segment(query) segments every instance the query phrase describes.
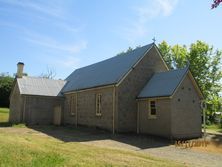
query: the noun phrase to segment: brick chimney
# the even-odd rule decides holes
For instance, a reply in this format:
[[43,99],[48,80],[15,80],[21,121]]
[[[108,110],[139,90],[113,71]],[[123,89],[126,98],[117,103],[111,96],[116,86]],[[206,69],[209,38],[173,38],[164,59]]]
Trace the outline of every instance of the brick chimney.
[[18,62],[17,65],[17,72],[16,77],[18,78],[22,78],[23,74],[24,63],[22,62]]

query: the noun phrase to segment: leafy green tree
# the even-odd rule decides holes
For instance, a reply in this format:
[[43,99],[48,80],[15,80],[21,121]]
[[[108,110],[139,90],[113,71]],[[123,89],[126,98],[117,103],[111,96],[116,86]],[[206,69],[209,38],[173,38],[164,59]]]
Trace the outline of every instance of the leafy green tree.
[[[123,54],[128,53],[134,50],[132,49],[134,48],[130,47],[125,51],[121,51],[121,52],[117,54],[117,56],[120,55],[125,55]],[[134,49],[140,48],[142,46],[138,46]]]
[[164,41],[160,44],[159,45],[159,50],[161,51],[163,58],[167,65],[169,69],[172,69],[173,67],[173,60],[171,52],[171,46],[168,45],[166,41]]
[[197,41],[193,43],[188,47],[184,45],[183,46],[177,45],[172,46],[168,45],[166,40],[159,44],[159,49],[162,54],[163,58],[166,62],[169,68],[181,68],[185,67],[189,62],[190,66],[190,70],[195,78],[203,93],[208,104],[208,113],[212,116],[215,112],[221,109],[219,93],[222,89],[221,85],[222,77],[222,69],[221,65],[222,61],[222,52],[213,48],[213,46],[210,46],[206,43],[201,41]]
[[4,73],[0,74],[0,106],[3,107],[9,107],[9,98],[13,84],[14,79],[10,76],[7,74],[2,74]]
[[181,68],[185,66],[186,64],[187,66],[188,60],[188,55],[186,46],[182,46],[176,45],[172,47],[171,50],[172,54],[171,59],[173,62],[173,67],[176,68]]

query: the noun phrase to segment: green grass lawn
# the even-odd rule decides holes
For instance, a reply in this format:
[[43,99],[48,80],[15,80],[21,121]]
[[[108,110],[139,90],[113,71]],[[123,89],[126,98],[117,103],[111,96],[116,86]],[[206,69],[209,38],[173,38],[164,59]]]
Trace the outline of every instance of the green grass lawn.
[[[17,167],[40,167],[73,166],[86,166],[92,167],[103,166],[107,167],[116,166],[136,166],[140,167],[145,166],[183,166],[183,165],[167,160],[156,158],[144,153],[140,153],[135,151],[127,151],[119,149],[102,148],[100,147],[86,145],[76,141],[70,142],[65,142],[56,138],[44,134],[24,126],[13,126],[11,127],[0,127],[0,167],[4,166]],[[0,108],[0,122],[7,122],[9,110],[4,108]],[[50,126],[41,128],[45,130],[48,128],[52,128],[56,129],[59,127]],[[68,131],[72,136],[76,131],[70,130],[72,131]],[[65,132],[69,129],[63,127]]]
[[207,125],[206,128],[208,130],[222,133],[222,129],[220,125],[214,124],[210,125]]
[[0,108],[0,122],[8,122],[9,114],[9,109],[7,108]]
[[127,151],[119,149],[115,149],[105,148],[87,145],[77,142],[65,142],[52,137],[33,130],[28,128],[23,128],[10,127],[6,128],[0,128],[0,166],[6,166],[15,167],[19,166],[26,167],[43,167],[66,166],[87,166],[91,167],[104,166],[108,167],[111,166],[173,166],[181,166],[183,165],[174,162],[153,157],[147,154],[134,151]]

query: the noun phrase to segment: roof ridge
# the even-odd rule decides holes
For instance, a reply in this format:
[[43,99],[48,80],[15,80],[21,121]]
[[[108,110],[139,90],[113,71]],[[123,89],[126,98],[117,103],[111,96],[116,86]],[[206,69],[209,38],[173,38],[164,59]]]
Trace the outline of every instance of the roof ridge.
[[185,69],[189,69],[190,68],[186,66],[186,67],[175,69],[167,70],[169,71],[156,72],[153,74],[166,73],[178,71],[185,70]]
[[59,79],[54,79],[42,77],[30,76],[24,76],[21,78],[16,78],[19,79],[28,78],[32,79],[30,78],[37,79],[42,79],[47,80],[58,81],[62,81],[67,82],[65,80]]
[[[138,98],[142,98],[159,97],[167,97],[172,95],[180,84],[184,79],[189,69],[189,67],[185,67],[185,68],[166,71],[155,73],[154,74],[151,78],[146,84],[140,93],[139,92]],[[163,83],[164,81],[164,85],[163,87]]]
[[[115,56],[102,60],[98,62],[93,63],[79,68],[75,69],[73,72],[77,70],[80,70],[94,65],[107,61],[115,58],[119,56],[126,56],[126,55],[136,51],[136,50],[147,47],[155,44],[151,43],[140,47],[138,47],[128,52],[126,52],[122,54],[116,54]],[[65,79],[66,80],[72,73]]]
[[138,63],[155,44],[152,43],[135,49],[123,55],[117,55],[108,59],[77,69],[72,72],[65,80],[71,82],[67,82],[66,86],[64,87],[63,92],[67,92],[72,91],[86,89],[100,86],[111,85],[118,83],[124,76],[128,74],[133,67]]

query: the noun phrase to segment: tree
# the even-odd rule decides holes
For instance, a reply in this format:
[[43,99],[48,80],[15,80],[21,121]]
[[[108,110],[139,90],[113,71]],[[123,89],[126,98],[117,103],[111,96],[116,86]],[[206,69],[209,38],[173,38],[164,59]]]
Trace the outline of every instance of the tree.
[[171,46],[168,45],[166,41],[164,41],[160,44],[159,45],[159,50],[161,51],[163,58],[167,65],[169,69],[172,69],[173,67],[173,63],[171,51]]
[[191,71],[193,75],[201,89],[207,101],[208,105],[208,112],[210,116],[215,112],[219,110],[220,107],[219,102],[220,102],[219,97],[219,93],[222,89],[221,85],[222,73],[221,62],[222,64],[222,51],[216,50],[211,46],[206,43],[201,41],[197,41],[188,47],[184,45],[183,46],[177,45],[172,46],[168,45],[166,41],[164,41],[158,45],[161,53],[169,68],[183,68],[189,63],[190,67],[190,71]]
[[12,89],[14,78],[13,78],[7,74],[3,73],[1,74],[0,75],[0,106],[3,107],[9,107],[9,97]]
[[222,0],[213,0],[213,3],[211,7],[213,9],[218,7],[222,1]]
[[56,73],[54,69],[47,67],[46,73],[43,73],[39,76],[43,78],[54,79],[56,77]]
[[[130,47],[125,51],[123,51],[117,54],[117,56],[120,55],[125,55],[123,54],[128,53],[134,50],[132,49],[134,48]],[[142,47],[140,45],[135,48],[136,49]]]
[[182,46],[176,45],[172,47],[171,50],[172,53],[171,60],[173,64],[173,67],[176,68],[181,68],[185,66],[188,62],[188,54],[186,46]]

